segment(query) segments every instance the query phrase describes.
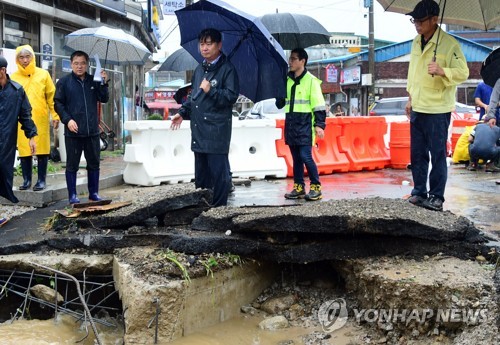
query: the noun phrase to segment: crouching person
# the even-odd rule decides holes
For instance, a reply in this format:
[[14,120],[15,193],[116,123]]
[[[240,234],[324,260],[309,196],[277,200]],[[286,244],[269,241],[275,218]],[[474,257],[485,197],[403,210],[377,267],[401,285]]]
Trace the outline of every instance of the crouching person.
[[490,126],[489,121],[495,117],[493,116],[487,115],[483,123],[478,124],[470,134],[469,139],[470,144],[469,147],[470,161],[469,170],[474,171],[477,169],[479,160],[489,161],[485,167],[485,171],[490,172],[498,172],[500,169],[495,165],[498,165],[500,156],[500,147],[498,146],[500,143],[500,128],[496,126]]
[[59,80],[56,86],[55,109],[65,126],[65,140],[67,160],[66,165],[66,180],[70,205],[80,202],[77,195],[76,186],[77,175],[82,152],[84,152],[87,163],[89,201],[98,201],[102,200],[98,194],[99,184],[100,154],[100,146],[98,108],[98,102],[106,103],[109,98],[107,75],[105,71],[101,71],[102,82],[94,80],[94,76],[87,73],[89,58],[84,51],[76,51],[70,56],[72,72]]

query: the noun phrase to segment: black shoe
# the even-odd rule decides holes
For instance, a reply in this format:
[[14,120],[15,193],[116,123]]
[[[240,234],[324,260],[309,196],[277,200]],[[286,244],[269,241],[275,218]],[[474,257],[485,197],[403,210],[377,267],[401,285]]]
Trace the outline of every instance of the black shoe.
[[290,193],[286,193],[284,197],[287,199],[295,199],[304,198],[305,196],[305,194],[304,185],[298,184],[299,183],[294,183],[293,189]]
[[488,163],[487,163],[485,167],[485,172],[500,172],[500,168],[496,167],[494,163],[492,162]]
[[431,195],[422,203],[422,206],[427,209],[437,211],[443,211],[443,200],[435,196]]
[[427,199],[419,195],[412,195],[407,199],[409,203],[410,203],[417,206],[422,207],[423,202]]
[[478,168],[478,164],[476,163],[471,162],[467,168],[470,171],[476,171]]
[[308,201],[316,201],[321,199],[322,197],[321,189],[321,185],[317,184],[311,184],[309,193],[306,196],[305,194],[305,199]]

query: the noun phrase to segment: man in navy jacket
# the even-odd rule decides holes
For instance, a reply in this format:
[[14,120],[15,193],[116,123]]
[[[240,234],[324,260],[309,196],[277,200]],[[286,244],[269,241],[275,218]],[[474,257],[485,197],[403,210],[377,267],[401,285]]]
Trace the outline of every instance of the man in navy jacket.
[[189,119],[192,135],[191,148],[195,156],[195,188],[202,188],[213,189],[212,207],[227,205],[228,192],[231,186],[231,177],[228,156],[232,130],[232,108],[239,95],[239,80],[234,66],[221,51],[222,45],[222,37],[220,31],[210,28],[202,31],[199,36],[199,45],[201,54],[206,60],[195,69],[192,80],[193,91],[176,115],[172,119],[172,129],[178,129],[183,119]]
[[87,73],[89,58],[85,52],[75,51],[71,56],[71,63],[72,73],[61,78],[56,85],[55,108],[65,126],[65,141],[67,157],[66,168],[66,180],[70,204],[80,203],[76,190],[76,179],[82,152],[84,152],[87,163],[87,170],[89,197],[89,201],[98,201],[102,200],[98,194],[99,184],[100,152],[100,136],[98,110],[97,106],[98,102],[107,103],[109,96],[106,71],[101,71],[102,82],[94,80],[94,76]]
[[[13,168],[14,164],[19,123],[27,138],[30,138],[29,143],[31,153],[35,154],[36,150],[36,146],[34,138],[37,134],[37,129],[31,117],[31,107],[23,87],[19,84],[11,80],[7,73],[7,60],[2,56],[0,56],[0,154],[0,196],[4,197],[12,202],[17,203],[18,201],[12,190],[14,169]],[[0,226],[4,225],[8,219],[0,216]]]

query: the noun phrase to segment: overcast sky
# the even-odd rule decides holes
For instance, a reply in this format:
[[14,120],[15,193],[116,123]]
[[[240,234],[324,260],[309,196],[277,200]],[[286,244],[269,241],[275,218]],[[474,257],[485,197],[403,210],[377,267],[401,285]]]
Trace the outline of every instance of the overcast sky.
[[[268,13],[283,12],[298,13],[308,15],[314,18],[330,32],[352,32],[359,35],[368,36],[368,9],[363,7],[363,0],[224,0],[239,9],[255,16],[261,16]],[[398,42],[412,39],[416,34],[414,27],[409,20],[409,16],[384,11],[380,4],[374,0],[375,26],[375,38]],[[177,21],[174,15],[168,15],[161,24],[162,37],[169,36],[162,44],[162,50],[167,55],[179,48],[180,37],[176,27]]]

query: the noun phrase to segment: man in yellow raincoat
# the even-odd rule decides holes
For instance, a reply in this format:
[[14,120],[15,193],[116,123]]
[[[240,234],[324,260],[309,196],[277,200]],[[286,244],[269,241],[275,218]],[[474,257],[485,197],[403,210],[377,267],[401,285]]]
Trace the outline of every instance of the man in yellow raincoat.
[[[34,191],[39,191],[46,188],[46,180],[47,168],[50,151],[50,117],[52,117],[52,124],[57,130],[60,118],[54,109],[54,102],[55,86],[48,72],[36,66],[35,55],[33,49],[30,45],[23,45],[16,48],[16,62],[19,69],[11,75],[11,79],[22,85],[27,95],[32,108],[32,118],[38,130],[38,135],[35,139],[36,143],[36,153],[38,164],[38,179],[33,188]],[[25,190],[31,188],[32,178],[32,157],[28,140],[21,129],[20,124],[18,130],[18,138],[17,142],[23,177],[23,183],[19,187],[20,190]]]

